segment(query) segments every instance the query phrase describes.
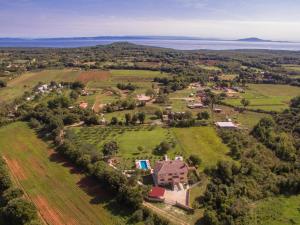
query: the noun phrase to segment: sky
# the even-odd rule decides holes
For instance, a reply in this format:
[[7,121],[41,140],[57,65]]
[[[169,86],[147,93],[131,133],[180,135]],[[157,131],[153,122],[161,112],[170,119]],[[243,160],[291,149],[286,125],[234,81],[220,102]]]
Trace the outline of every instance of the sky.
[[252,37],[275,40],[300,41],[300,0],[0,0],[0,37],[58,37],[136,35],[163,35],[229,39]]

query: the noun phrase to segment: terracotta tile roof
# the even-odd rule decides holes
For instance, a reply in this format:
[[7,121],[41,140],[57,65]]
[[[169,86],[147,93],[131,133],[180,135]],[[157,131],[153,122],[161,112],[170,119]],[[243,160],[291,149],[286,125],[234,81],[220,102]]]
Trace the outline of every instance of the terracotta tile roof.
[[180,160],[170,160],[168,161],[160,161],[156,163],[154,170],[156,174],[159,173],[166,173],[183,172],[188,172],[188,167],[185,162],[184,162]]

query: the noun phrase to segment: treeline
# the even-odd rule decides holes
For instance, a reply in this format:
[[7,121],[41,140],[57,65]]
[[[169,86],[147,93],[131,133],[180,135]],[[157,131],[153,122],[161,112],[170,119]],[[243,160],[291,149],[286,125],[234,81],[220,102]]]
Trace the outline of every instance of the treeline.
[[292,162],[296,160],[296,149],[294,146],[292,137],[288,134],[284,132],[279,132],[274,120],[270,118],[263,118],[254,128],[251,134],[264,144],[275,152],[276,156],[283,160],[289,161],[293,161]]
[[126,84],[122,83],[118,83],[117,86],[117,88],[121,90],[125,90],[134,91],[137,87],[134,85],[130,83]]
[[6,163],[1,156],[0,161],[0,224],[7,225],[39,225],[40,223],[37,215],[37,211],[35,207],[32,203],[25,199],[24,194],[22,190],[14,186],[9,175]]
[[192,113],[189,111],[185,111],[187,112],[177,113],[170,113],[168,114],[169,122],[168,120],[168,125],[172,127],[190,127],[195,125],[196,121],[193,117]]
[[296,148],[299,155],[300,143],[300,96],[298,96],[291,100],[290,109],[286,110],[282,113],[281,114],[277,114],[274,116],[275,118],[276,123],[280,130],[281,130],[292,135],[293,136],[295,148]]
[[100,182],[105,187],[114,194],[116,195],[116,199],[120,204],[125,205],[130,208],[134,210],[140,208],[143,200],[144,192],[147,192],[147,189],[145,189],[141,186],[137,184],[136,180],[132,179],[129,179],[119,171],[114,169],[101,159],[94,157],[87,152],[81,151],[71,140],[65,139],[62,145],[58,146],[58,151],[67,157],[78,166],[82,167],[92,176],[96,177]]
[[[205,169],[205,172],[212,178],[203,197],[198,199],[198,205],[204,205],[206,209],[202,221],[205,224],[213,224],[217,225],[230,224],[249,224],[246,219],[253,202],[272,196],[281,194],[288,195],[295,195],[300,193],[300,187],[299,148],[297,138],[299,134],[299,114],[300,98],[298,97],[292,100],[290,109],[283,113],[273,115],[275,119],[269,118],[264,118],[255,126],[250,135],[244,131],[220,130],[218,132],[224,143],[228,145],[230,151],[229,155],[237,161],[228,162],[222,161],[214,167]],[[284,118],[291,121],[286,124]]]
[[145,103],[143,102],[137,102],[136,100],[132,99],[126,99],[124,100],[118,100],[116,101],[105,105],[102,109],[103,112],[111,113],[112,112],[126,110],[132,110],[136,108],[136,107],[140,107],[145,106]]

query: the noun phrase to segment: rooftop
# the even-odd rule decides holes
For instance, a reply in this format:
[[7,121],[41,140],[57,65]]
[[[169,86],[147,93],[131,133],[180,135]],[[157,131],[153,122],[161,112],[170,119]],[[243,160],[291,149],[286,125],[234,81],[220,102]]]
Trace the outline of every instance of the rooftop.
[[152,187],[151,191],[149,193],[149,197],[160,198],[158,197],[163,197],[165,193],[165,189],[161,187]]
[[158,161],[156,164],[154,169],[157,174],[157,172],[168,173],[173,173],[178,171],[185,172],[185,171],[188,172],[188,167],[184,161],[178,160],[169,160],[167,161]]
[[216,124],[218,127],[225,128],[237,128],[237,125],[232,122],[216,122]]

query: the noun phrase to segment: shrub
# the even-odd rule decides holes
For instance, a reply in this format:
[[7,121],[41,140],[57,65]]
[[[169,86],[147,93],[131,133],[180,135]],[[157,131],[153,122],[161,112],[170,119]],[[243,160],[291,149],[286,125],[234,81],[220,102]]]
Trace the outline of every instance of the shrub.
[[199,166],[200,165],[202,161],[198,155],[190,155],[189,160],[191,161],[192,165],[197,166]]
[[37,219],[37,212],[35,206],[24,199],[20,198],[10,200],[6,207],[4,207],[3,212],[3,216],[8,223],[8,224],[13,225],[23,225],[28,224],[32,221]]

